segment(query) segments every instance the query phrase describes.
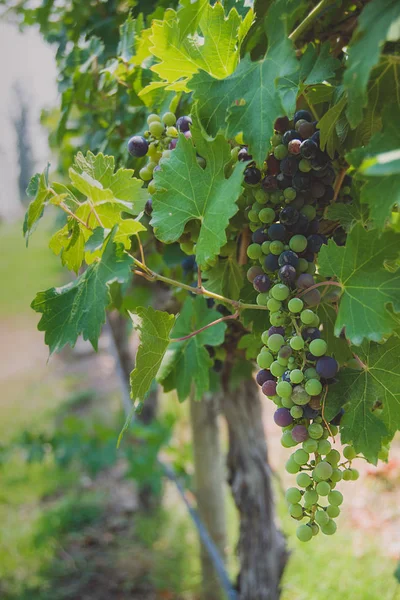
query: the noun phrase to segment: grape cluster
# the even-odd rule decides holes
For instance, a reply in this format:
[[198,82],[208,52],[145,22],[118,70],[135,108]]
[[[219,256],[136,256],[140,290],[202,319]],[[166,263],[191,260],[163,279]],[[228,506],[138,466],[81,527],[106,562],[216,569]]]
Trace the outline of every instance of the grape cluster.
[[[246,210],[253,239],[246,252],[253,263],[246,276],[258,293],[256,302],[269,309],[271,327],[261,335],[263,346],[257,358],[259,369],[256,378],[262,390],[277,406],[274,416],[275,423],[283,430],[281,442],[285,448],[297,448],[287,462],[286,469],[290,474],[297,474],[297,488],[290,488],[286,495],[291,516],[298,521],[307,520],[297,528],[297,537],[302,541],[308,541],[320,531],[328,536],[336,531],[335,519],[339,514],[343,498],[341,493],[334,489],[340,480],[355,480],[359,473],[350,465],[356,454],[352,446],[344,448],[344,461],[328,439],[337,435],[342,411],[329,424],[324,417],[324,402],[329,385],[334,385],[339,366],[335,358],[327,354],[328,348],[321,331],[317,308],[321,301],[321,294],[315,285],[316,257],[327,238],[319,233],[320,220],[326,207],[334,197],[335,170],[327,154],[320,149],[319,133],[309,111],[301,110],[296,113],[292,123],[286,118],[276,120],[271,151],[262,171],[250,162],[244,173],[245,182],[252,191],[252,200]],[[251,161],[252,157],[245,146],[235,153],[238,160]]]

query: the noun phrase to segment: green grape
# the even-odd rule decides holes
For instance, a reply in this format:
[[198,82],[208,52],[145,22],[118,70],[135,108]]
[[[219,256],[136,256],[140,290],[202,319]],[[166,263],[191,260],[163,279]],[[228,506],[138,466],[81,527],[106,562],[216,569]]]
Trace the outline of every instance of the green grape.
[[308,266],[309,264],[307,260],[303,258],[301,258],[299,259],[298,268],[298,272],[303,273],[307,271],[308,270]]
[[269,337],[268,330],[265,330],[261,335],[261,340],[264,345],[267,345]]
[[165,128],[163,124],[159,121],[153,121],[149,126],[149,130],[152,136],[153,136],[158,139],[160,139],[164,133],[165,132]]
[[309,460],[309,454],[302,449],[299,449],[294,452],[293,457],[296,463],[302,466],[307,464]]
[[296,197],[296,190],[290,186],[283,191],[284,198],[290,201],[293,201]]
[[312,168],[311,163],[306,159],[301,159],[299,163],[299,170],[304,173],[310,172]]
[[[178,130],[173,126],[168,126],[166,130],[166,133],[168,137],[174,138],[178,137]],[[204,165],[205,167],[205,162]]]
[[288,308],[290,312],[295,313],[300,313],[302,310],[304,305],[303,301],[299,298],[293,298],[289,300],[288,304]]
[[289,295],[290,291],[288,287],[286,285],[282,284],[276,284],[271,288],[270,292],[271,296],[277,300],[281,301],[286,300]]
[[311,325],[314,319],[314,313],[313,311],[309,309],[306,309],[301,312],[300,317],[301,322],[306,325]]
[[305,377],[306,380],[313,379],[318,379],[319,377],[319,376],[315,368],[311,367],[309,368],[307,368],[304,373]]
[[192,255],[193,253],[194,246],[193,242],[183,242],[185,243],[180,243],[180,248],[184,253],[188,255]]
[[318,502],[318,493],[314,490],[307,490],[304,495],[304,507],[306,508],[310,508]]
[[318,483],[317,484],[316,489],[317,493],[321,496],[326,496],[330,493],[331,489],[331,488],[330,484],[326,481],[322,481]]
[[293,350],[297,350],[298,351],[303,349],[304,347],[304,341],[302,337],[300,336],[295,336],[290,339],[290,345]]
[[299,369],[295,369],[291,371],[290,376],[290,381],[295,384],[298,384],[302,382],[304,378],[303,372]]
[[250,221],[254,223],[258,223],[259,222],[259,218],[257,212],[253,210],[250,210],[248,213],[248,217]]
[[259,227],[259,223],[257,222],[253,222],[255,223],[250,223],[249,226],[250,231],[255,232]]
[[285,341],[282,335],[278,334],[272,334],[268,339],[268,346],[271,351],[275,353],[278,353],[281,347],[284,345]]
[[353,460],[357,455],[357,454],[355,450],[352,446],[346,446],[343,450],[343,454],[345,458],[349,460]]
[[147,165],[146,166],[149,170],[150,171],[153,173],[154,170],[157,165],[157,163],[153,161],[149,161]]
[[270,313],[270,321],[271,325],[276,326],[280,326],[286,323],[287,318],[284,312],[279,311],[277,312]]
[[261,205],[265,204],[267,200],[267,196],[265,192],[261,189],[257,189],[254,193],[254,197],[257,203],[261,204]]
[[329,493],[328,498],[328,502],[333,505],[338,506],[340,506],[343,502],[343,496],[341,492],[339,491],[334,490]]
[[296,234],[291,238],[289,242],[289,246],[291,250],[297,253],[301,253],[302,252],[306,249],[308,242],[306,237],[302,235],[298,234]]
[[270,243],[272,242],[266,241],[261,245],[261,247],[262,253],[266,255],[270,253]]
[[319,526],[314,522],[310,523],[310,525],[314,537],[315,536],[319,533]]
[[295,404],[302,406],[306,405],[310,401],[310,397],[305,390],[303,386],[299,385],[297,385],[293,388],[292,395],[292,399]]
[[253,204],[252,209],[258,216],[259,214],[259,213],[261,210],[261,206],[257,204]]
[[287,147],[282,144],[278,144],[280,145],[275,146],[273,153],[275,157],[277,160],[281,160],[287,156],[288,152],[288,151]]
[[297,503],[292,503],[294,504],[290,504],[289,508],[289,512],[292,517],[297,519],[303,516],[303,509],[301,505]]
[[280,365],[278,362],[279,361],[275,361],[271,364],[270,369],[270,370],[273,376],[276,377],[281,377],[284,373],[286,369],[285,366]]
[[295,446],[298,444],[297,443],[293,438],[291,434],[291,431],[287,430],[282,433],[281,441],[281,445],[286,448],[290,448]]
[[[334,468],[331,476],[331,480],[333,483],[337,483],[342,480],[342,473],[339,468]],[[327,456],[326,459],[328,458]]]
[[315,396],[319,395],[322,391],[322,385],[320,381],[316,379],[309,379],[305,384],[305,388],[307,392],[310,396]]
[[321,531],[326,535],[332,535],[336,532],[337,528],[337,526],[335,522],[332,520],[330,518],[326,525],[322,526],[321,527]]
[[282,135],[281,135],[278,133],[274,133],[271,138],[271,144],[274,146],[278,146],[282,141]]
[[251,260],[255,260],[261,257],[262,253],[261,247],[259,244],[253,243],[248,246],[247,251],[247,255]]
[[176,117],[174,113],[170,112],[166,112],[162,117],[162,119],[163,123],[167,126],[174,126],[176,123]]
[[286,491],[285,496],[286,501],[291,504],[295,504],[299,503],[302,497],[302,495],[299,489],[295,487],[291,487]]
[[330,518],[336,518],[338,517],[340,513],[340,509],[338,506],[334,505],[328,505],[326,509],[326,512]]
[[316,265],[313,263],[308,263],[308,265],[306,273],[312,275],[314,275],[316,271]]
[[350,468],[351,474],[351,480],[356,481],[359,477],[359,471],[356,469],[352,468],[351,470]]
[[321,527],[325,526],[329,521],[329,517],[325,511],[323,510],[317,510],[315,514],[315,520],[318,524]]
[[269,300],[269,296],[268,293],[261,293],[257,295],[256,299],[256,303],[261,306],[267,306],[268,300]]
[[286,408],[291,409],[295,406],[294,403],[291,398],[287,398],[283,397],[282,399],[281,397],[282,406]]
[[325,461],[322,461],[316,465],[314,469],[312,474],[313,478],[317,478],[319,480],[325,481],[331,477],[333,471],[332,467],[329,463]]
[[302,472],[297,475],[296,482],[299,487],[306,488],[313,484],[313,482],[310,476],[306,473]]
[[300,213],[307,217],[308,220],[311,221],[316,218],[316,209],[314,206],[310,205],[306,205],[301,208]]
[[161,122],[161,118],[156,114],[152,113],[147,117],[147,121],[148,125],[149,125],[154,122],[158,122],[159,123]]
[[311,342],[309,346],[310,351],[314,356],[319,357],[323,356],[326,352],[327,348],[327,345],[325,341],[321,339],[316,339],[312,341]]
[[282,399],[278,396],[277,395],[273,396],[269,396],[269,399],[276,404],[277,407],[281,408],[283,406],[281,400]]
[[153,158],[157,156],[159,153],[158,147],[158,143],[153,142],[149,144],[148,150],[148,154],[149,158]]
[[331,433],[333,437],[337,435],[338,433],[338,427],[336,425],[330,424],[330,427]]
[[258,366],[262,369],[269,369],[269,368],[274,360],[272,354],[266,351],[264,352],[260,352],[257,357],[257,362]]
[[320,440],[318,443],[318,453],[322,455],[328,455],[331,449],[331,445],[329,441],[327,440]]
[[154,180],[151,180],[148,185],[147,189],[151,196],[152,195],[155,193],[157,188],[156,187]]
[[308,430],[309,436],[313,439],[318,439],[322,437],[324,429],[323,428],[321,424],[313,422],[310,426],[309,424]]
[[309,324],[312,326],[317,328],[319,326],[320,322],[320,320],[317,314],[315,313],[314,312],[314,317],[312,323]]
[[292,456],[291,456],[286,463],[285,467],[286,471],[290,474],[295,474],[299,472],[300,468],[300,467],[294,460]]
[[302,406],[295,405],[292,408],[291,406],[290,412],[291,416],[295,419],[300,419],[303,415],[304,410],[300,407]]
[[318,444],[317,440],[309,439],[307,440],[305,440],[302,444],[302,446],[305,451],[309,453],[313,453],[317,450]]
[[278,240],[275,240],[270,243],[270,253],[274,254],[275,255],[279,255],[283,252],[284,248],[284,246],[282,242]]
[[274,298],[271,298],[268,300],[267,307],[271,312],[278,312],[282,307],[282,303]]
[[313,536],[312,528],[309,525],[303,524],[297,528],[296,533],[297,538],[302,542],[306,542],[311,540]]
[[275,217],[275,212],[272,208],[268,207],[266,207],[261,210],[259,214],[259,217],[262,223],[271,223],[274,221]]
[[352,474],[351,469],[347,469],[342,472],[342,479],[345,481],[351,481],[352,479]]
[[139,174],[140,178],[144,181],[150,181],[152,178],[152,172],[148,167],[147,165],[140,169]]
[[288,359],[278,355],[277,362],[281,365],[285,367],[287,367],[288,363]]

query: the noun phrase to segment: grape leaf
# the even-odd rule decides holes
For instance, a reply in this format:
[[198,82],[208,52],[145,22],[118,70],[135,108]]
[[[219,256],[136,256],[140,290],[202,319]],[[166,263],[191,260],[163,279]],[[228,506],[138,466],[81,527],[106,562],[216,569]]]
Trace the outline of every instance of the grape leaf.
[[347,100],[344,93],[338,101],[334,102],[333,106],[329,109],[319,121],[317,126],[320,130],[320,145],[322,149],[326,149],[329,155],[333,158],[335,154],[335,151],[340,149],[340,140],[337,131],[337,125],[339,120],[346,105]]
[[[192,132],[196,147],[194,147],[192,140],[181,135],[176,148],[169,159],[160,163],[161,169],[154,174],[154,179],[157,190],[153,197],[153,208],[151,224],[157,238],[166,243],[177,241],[183,233],[186,223],[196,218],[201,221],[200,233],[196,246],[196,261],[201,268],[218,255],[220,249],[226,242],[226,229],[230,219],[238,210],[236,203],[242,189],[241,185],[245,163],[236,163],[230,178],[225,178],[224,169],[230,158],[230,146],[220,134],[214,141],[206,141],[194,127]],[[196,151],[207,161],[204,169],[197,163]]]
[[23,232],[26,239],[26,244],[28,245],[29,238],[35,229],[39,220],[42,217],[44,209],[49,199],[50,195],[48,179],[48,174],[50,165],[48,164],[42,174],[36,173],[31,179],[27,189],[28,195],[33,198],[28,208],[23,225]]
[[54,234],[50,240],[49,246],[56,255],[60,255],[62,264],[72,271],[78,273],[84,259],[85,245],[85,237],[79,224],[76,220],[71,218],[65,226]]
[[294,0],[276,0],[268,12],[266,23],[266,30],[269,42],[267,54],[263,60],[253,63],[248,55],[242,60],[233,74],[223,80],[217,80],[204,71],[194,76],[188,86],[194,93],[194,98],[197,102],[196,109],[203,126],[210,135],[216,135],[225,119],[229,110],[227,133],[228,137],[233,137],[238,133],[243,132],[244,142],[249,146],[251,154],[259,165],[263,163],[270,145],[270,137],[276,117],[286,114],[279,91],[275,82],[279,78],[294,73],[298,67],[293,46],[287,37],[288,32],[287,21],[295,6]]
[[79,335],[83,333],[83,338],[90,341],[96,350],[99,336],[105,320],[105,310],[109,302],[109,285],[115,281],[122,283],[129,281],[131,273],[132,258],[124,252],[122,245],[114,243],[114,229],[110,234],[101,260],[89,266],[85,272],[72,282],[60,288],[51,288],[43,292],[38,293],[31,305],[35,311],[43,314],[37,327],[41,331],[45,331],[45,342],[49,346],[50,354],[61,349],[67,344],[74,346]]
[[366,368],[358,370],[346,368],[341,369],[338,376],[339,380],[338,384],[330,386],[325,407],[325,418],[330,421],[344,405],[345,411],[341,421],[341,438],[343,443],[353,443],[356,450],[363,453],[370,462],[376,464],[379,452],[383,443],[395,433],[400,427],[400,373],[398,367],[400,359],[400,339],[396,336],[392,336],[384,345],[365,341],[356,353]]
[[238,263],[235,257],[229,256],[218,261],[217,265],[208,270],[203,272],[203,276],[206,281],[205,286],[210,291],[224,296],[234,300],[238,300],[243,283],[243,271],[241,267]]
[[[226,327],[225,323],[221,322],[184,341],[171,343],[161,367],[158,379],[162,383],[168,379],[168,389],[176,388],[179,400],[183,401],[189,396],[193,385],[196,399],[200,399],[209,390],[210,382],[209,370],[213,362],[204,346],[217,346],[223,343]],[[192,298],[188,296],[177,319],[171,335],[172,338],[181,338],[221,317],[220,313],[213,309],[209,309],[204,298],[200,297]]]
[[156,376],[166,351],[170,342],[169,336],[172,328],[175,322],[175,316],[166,312],[155,310],[150,306],[146,308],[140,307],[135,311],[142,322],[137,326],[140,336],[140,342],[136,356],[136,365],[130,376],[131,390],[131,396],[134,402],[139,401],[143,402]]
[[366,147],[353,150],[348,156],[351,163],[358,168],[361,175],[365,182],[361,190],[361,201],[369,206],[371,219],[375,222],[378,227],[383,228],[390,215],[393,206],[400,203],[400,160],[399,156],[400,140],[400,134],[398,128],[393,126],[393,122],[400,122],[400,107],[396,104],[390,104],[384,109],[382,130],[374,135]]
[[[251,326],[252,332],[260,334],[266,330],[271,326],[269,318],[269,310],[251,309],[247,309],[242,312],[242,321],[245,327]],[[251,283],[247,279],[240,293],[240,301],[247,304],[256,304],[256,299],[258,294]]]
[[400,251],[400,236],[390,231],[383,233],[380,238],[377,230],[367,231],[358,223],[350,232],[345,246],[338,246],[330,239],[327,245],[323,246],[319,255],[319,271],[323,276],[336,277],[343,287],[343,294],[340,301],[339,308],[334,330],[335,335],[339,336],[344,327],[346,336],[352,343],[357,345],[361,344],[364,338],[374,341],[381,341],[383,336],[392,332],[395,322],[388,309],[391,304],[396,312],[400,312],[400,273],[391,273],[383,268],[383,263],[397,258]]
[[[208,3],[198,1],[191,6],[187,4],[177,13],[171,9],[165,12],[163,21],[154,20],[152,24],[151,46],[150,51],[160,61],[150,68],[168,85],[167,90],[185,91],[187,81],[201,69],[218,78],[226,77],[232,73],[237,65],[241,43],[251,25],[253,18],[253,10],[249,10],[244,20],[239,15],[236,9],[232,9],[225,19],[224,7],[219,3],[212,6]],[[189,35],[197,30],[201,31],[199,36]],[[142,93],[148,93],[145,87]]]
[[347,233],[349,232],[355,224],[360,223],[364,226],[368,219],[368,209],[366,205],[358,202],[357,203],[353,197],[352,203],[346,203],[336,202],[328,207],[326,214],[326,218],[336,221],[338,220]]
[[325,302],[321,302],[318,308],[317,313],[321,321],[323,330],[322,331],[323,338],[326,342],[328,346],[330,355],[334,356],[334,357],[341,366],[353,357],[353,356],[347,341],[340,337],[336,337],[334,331],[334,327],[336,319],[336,312],[333,306]]
[[238,344],[238,349],[245,349],[245,355],[247,360],[255,359],[259,353],[263,345],[260,335],[253,333],[249,333],[241,337]]
[[347,117],[352,129],[361,122],[363,115],[363,109],[367,103],[367,87],[372,68],[378,63],[381,49],[388,36],[391,26],[400,16],[400,5],[398,0],[374,0],[365,6],[358,20],[358,26],[352,38],[348,51],[347,67],[344,74],[343,80],[347,93],[348,100]]

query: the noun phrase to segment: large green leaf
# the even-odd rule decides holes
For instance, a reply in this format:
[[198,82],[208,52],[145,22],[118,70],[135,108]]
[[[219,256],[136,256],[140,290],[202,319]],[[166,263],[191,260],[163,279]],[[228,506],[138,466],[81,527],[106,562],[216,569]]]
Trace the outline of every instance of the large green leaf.
[[[225,178],[224,169],[230,158],[230,147],[223,137],[219,136],[213,141],[205,141],[199,132],[192,129],[195,143],[181,135],[176,148],[170,159],[161,162],[161,170],[155,173],[154,178],[157,190],[153,197],[153,210],[151,224],[154,228],[156,237],[166,243],[177,241],[182,234],[186,223],[194,219],[201,221],[200,233],[196,246],[196,262],[202,267],[219,254],[220,249],[226,242],[226,229],[230,219],[238,210],[236,203],[242,189],[241,185],[245,164],[241,163],[236,164],[229,178]],[[196,152],[206,159],[206,165],[204,169],[197,163]]]
[[344,405],[345,411],[341,421],[341,438],[344,443],[353,443],[356,450],[363,453],[370,462],[376,463],[382,444],[400,428],[400,340],[396,335],[384,344],[365,342],[357,350],[357,354],[365,367],[359,370],[344,368],[339,371],[339,382],[329,388],[325,410],[325,416],[329,421]]
[[378,63],[381,49],[388,36],[391,27],[400,17],[400,3],[396,0],[374,0],[365,6],[358,20],[358,25],[351,42],[348,52],[347,67],[343,79],[348,97],[347,117],[351,126],[355,127],[361,122],[363,115],[363,110],[367,102],[367,87],[372,68]]
[[109,235],[105,249],[101,259],[88,267],[86,271],[74,281],[60,288],[51,288],[37,294],[31,306],[36,312],[43,313],[37,328],[41,331],[45,331],[45,341],[52,353],[60,350],[67,344],[74,346],[80,333],[84,339],[90,341],[96,350],[99,336],[105,320],[105,310],[109,302],[109,285],[114,282],[126,283],[130,279],[133,260],[129,255],[124,252],[122,245],[113,243],[114,231]]
[[131,374],[130,380],[131,384],[131,395],[133,400],[143,402],[161,365],[162,360],[170,342],[169,336],[175,321],[175,316],[165,312],[155,310],[150,306],[146,308],[140,307],[135,311],[142,322],[137,327],[140,334],[140,342],[136,356],[136,365]]
[[[226,324],[222,322],[205,330],[198,334],[184,341],[172,343],[159,372],[159,379],[162,383],[167,381],[167,389],[177,389],[179,401],[184,401],[190,394],[193,385],[196,399],[200,399],[210,389],[210,368],[213,362],[204,346],[217,346],[223,343],[226,328]],[[195,299],[188,297],[185,302],[171,334],[172,338],[181,338],[199,329],[221,317],[220,313],[213,309],[209,309],[204,298],[198,296]]]
[[345,246],[337,246],[331,239],[327,246],[323,246],[319,255],[319,271],[323,276],[336,277],[343,287],[343,294],[340,301],[338,314],[336,319],[334,332],[337,337],[344,327],[348,340],[357,345],[361,344],[364,338],[375,341],[381,341],[384,336],[392,332],[395,322],[388,309],[391,304],[396,312],[400,312],[400,273],[392,273],[384,268],[384,262],[397,259],[400,251],[400,236],[392,232],[385,232],[380,238],[377,230],[367,231],[359,223],[350,232]]
[[338,122],[346,105],[346,96],[343,94],[340,99],[335,101],[331,107],[318,122],[318,127],[320,131],[321,138],[320,142],[321,148],[325,148],[329,155],[333,158],[335,154],[335,151],[340,149],[340,142],[337,130]]
[[49,188],[48,177],[49,163],[42,174],[36,173],[31,179],[27,191],[28,195],[33,198],[28,208],[23,225],[23,231],[27,244],[30,236],[34,230],[43,213],[45,207],[51,195]]
[[243,269],[238,263],[236,257],[229,256],[218,261],[217,265],[208,270],[203,272],[203,276],[206,281],[205,286],[210,291],[224,296],[234,300],[238,300],[240,296],[240,291],[243,284]]
[[321,321],[323,338],[327,343],[330,355],[334,356],[334,357],[341,366],[353,357],[347,340],[340,337],[335,336],[334,328],[336,319],[336,309],[330,304],[324,301],[320,303],[317,313]]
[[[242,131],[244,139],[257,163],[262,165],[270,145],[270,138],[275,119],[287,113],[276,83],[277,79],[295,72],[298,67],[293,46],[287,37],[288,31],[288,20],[295,7],[294,0],[277,0],[269,9],[266,24],[266,30],[269,43],[268,52],[263,60],[253,63],[248,55],[241,61],[235,72],[224,80],[217,80],[204,70],[193,77],[188,87],[194,91],[194,97],[197,102],[197,111],[203,126],[210,135],[215,135],[222,128],[228,110],[228,136],[232,137]],[[294,110],[294,103],[290,108]]]

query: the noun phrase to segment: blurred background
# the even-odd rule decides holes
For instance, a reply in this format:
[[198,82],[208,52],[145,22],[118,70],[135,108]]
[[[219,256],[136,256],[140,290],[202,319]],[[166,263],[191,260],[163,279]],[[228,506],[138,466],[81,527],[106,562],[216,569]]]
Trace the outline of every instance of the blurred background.
[[[97,355],[86,342],[49,360],[42,333],[36,330],[38,318],[29,306],[37,291],[68,281],[58,259],[47,246],[55,225],[51,212],[41,223],[27,250],[22,234],[23,215],[28,201],[25,190],[31,176],[50,162],[55,166],[59,158],[47,141],[58,123],[59,94],[57,84],[56,45],[46,44],[35,26],[20,32],[15,23],[6,18],[0,24],[0,57],[2,88],[0,102],[0,352],[0,599],[9,600],[195,599],[199,597],[200,570],[196,532],[172,484],[166,482],[156,460],[158,451],[175,465],[190,486],[192,455],[186,405],[179,405],[174,395],[159,396],[159,416],[148,425],[145,418],[135,424],[118,451],[115,444],[124,421],[123,400],[126,393],[122,369],[126,367],[110,334],[110,324],[105,329]],[[291,481],[282,469],[288,454],[279,444],[279,431],[274,426],[268,401],[263,399],[265,424],[271,465],[275,472],[275,490],[278,512],[292,552],[283,585],[283,600],[312,600],[323,597],[345,600],[393,600],[400,597],[399,587],[393,574],[400,554],[400,443],[394,442],[390,461],[375,468],[360,463],[361,479],[344,486],[345,504],[338,522],[338,533],[330,538],[319,536],[311,545],[302,545],[294,539],[295,525],[287,515],[281,489]],[[229,567],[234,575],[237,516],[227,489],[226,500],[229,519]],[[128,345],[134,352],[135,340],[133,335]],[[119,323],[111,323],[116,333]]]

